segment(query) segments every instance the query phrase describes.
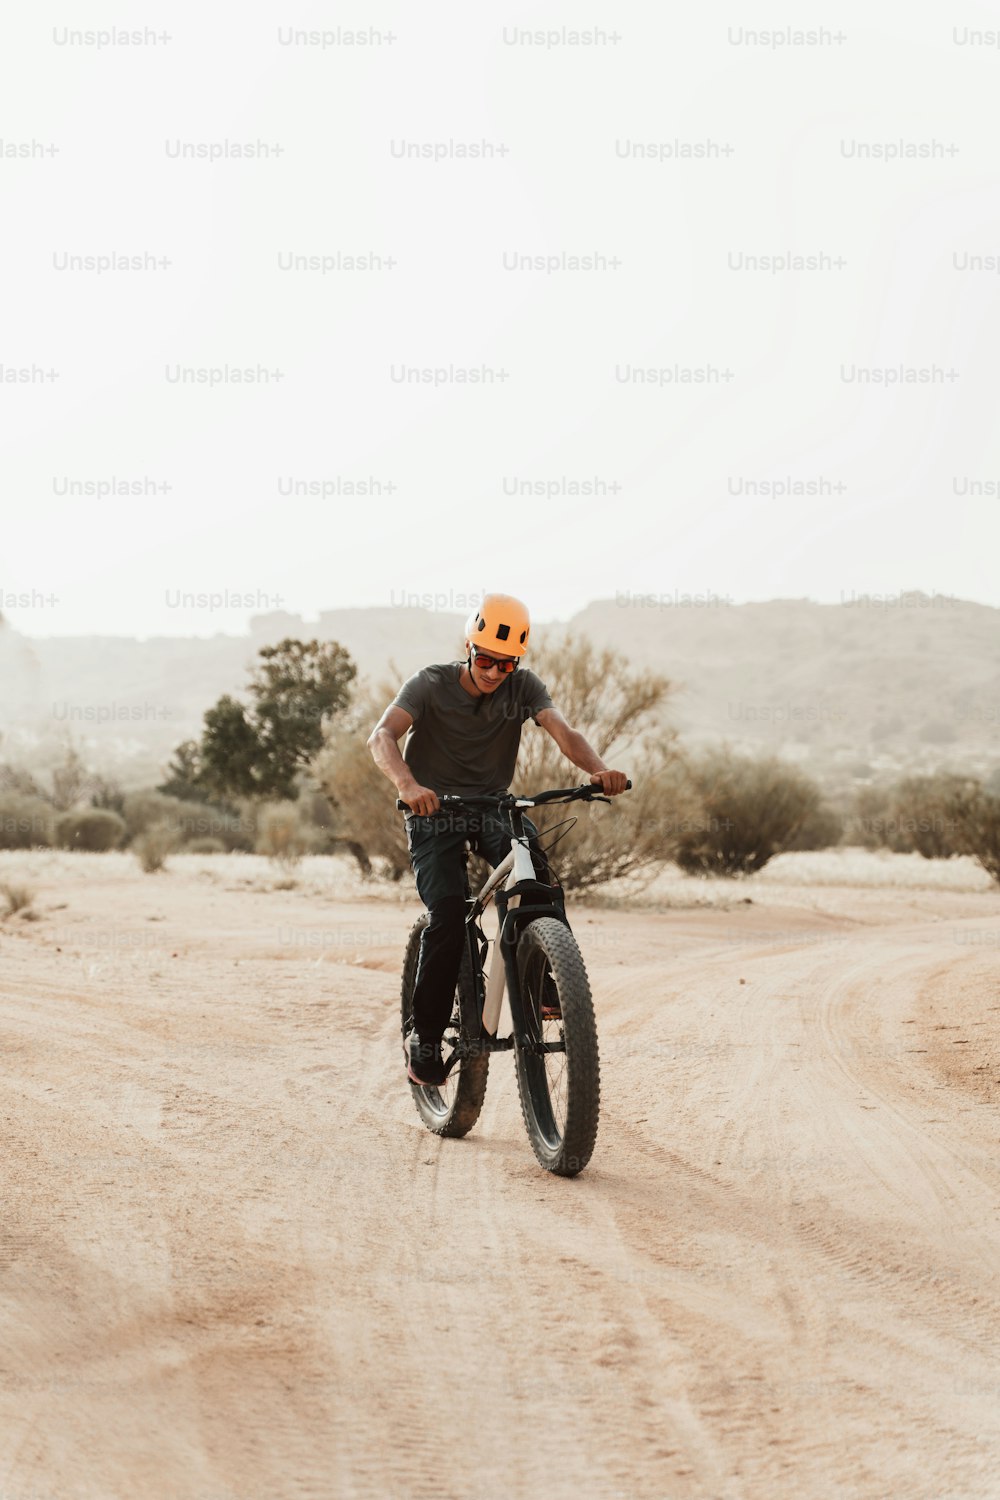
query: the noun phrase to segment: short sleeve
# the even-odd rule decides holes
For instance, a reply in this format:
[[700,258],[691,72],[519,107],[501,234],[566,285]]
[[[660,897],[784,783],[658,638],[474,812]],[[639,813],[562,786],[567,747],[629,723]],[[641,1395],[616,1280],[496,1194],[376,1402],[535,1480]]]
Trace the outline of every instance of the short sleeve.
[[407,679],[396,694],[392,706],[399,706],[410,715],[416,725],[419,721],[426,707],[428,688],[426,673],[421,671]]
[[524,719],[536,719],[538,713],[546,709],[555,707],[545,685],[535,673],[529,670],[525,670],[523,676],[524,685],[522,706]]

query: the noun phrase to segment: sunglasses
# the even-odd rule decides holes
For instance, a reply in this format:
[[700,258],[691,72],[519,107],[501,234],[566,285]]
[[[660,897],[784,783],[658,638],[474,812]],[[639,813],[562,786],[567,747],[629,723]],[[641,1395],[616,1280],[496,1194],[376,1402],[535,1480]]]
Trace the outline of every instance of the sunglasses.
[[471,649],[477,666],[485,672],[494,667],[502,674],[508,674],[514,671],[517,665],[517,660],[502,660],[483,654],[474,644]]

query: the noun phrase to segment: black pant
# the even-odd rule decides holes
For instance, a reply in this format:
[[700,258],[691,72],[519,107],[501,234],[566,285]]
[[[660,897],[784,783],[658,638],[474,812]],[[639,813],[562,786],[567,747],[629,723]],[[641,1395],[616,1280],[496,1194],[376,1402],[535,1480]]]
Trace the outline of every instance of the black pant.
[[[407,819],[407,841],[418,892],[431,917],[423,932],[413,998],[414,1027],[421,1041],[439,1041],[451,1015],[465,938],[464,846],[466,841],[494,867],[510,852],[511,834],[495,813],[453,813],[441,811],[426,817],[412,816]],[[556,886],[558,882],[536,840],[539,832],[530,819],[522,818],[537,879]]]

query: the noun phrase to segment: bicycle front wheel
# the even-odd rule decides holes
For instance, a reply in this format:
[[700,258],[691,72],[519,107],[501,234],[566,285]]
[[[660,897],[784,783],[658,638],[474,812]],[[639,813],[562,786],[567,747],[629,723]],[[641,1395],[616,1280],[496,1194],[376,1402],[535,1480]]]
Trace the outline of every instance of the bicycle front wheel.
[[525,1034],[515,1040],[517,1080],[524,1122],[536,1158],[546,1170],[562,1176],[576,1176],[589,1162],[596,1142],[600,1099],[599,1057],[595,1017],[587,973],[575,937],[564,923],[554,918],[540,916],[523,928],[518,945],[518,971],[525,1016]]

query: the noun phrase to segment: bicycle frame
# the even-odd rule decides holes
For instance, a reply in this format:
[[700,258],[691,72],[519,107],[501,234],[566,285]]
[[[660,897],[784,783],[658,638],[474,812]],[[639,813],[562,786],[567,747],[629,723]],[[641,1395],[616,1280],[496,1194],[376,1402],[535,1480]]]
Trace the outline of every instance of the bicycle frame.
[[481,976],[483,951],[479,949],[477,938],[487,943],[478,922],[491,898],[495,901],[499,922],[493,957],[484,994],[480,976],[477,988],[481,1011],[482,1039],[491,1051],[512,1048],[514,1038],[501,1039],[496,1036],[504,992],[508,993],[514,1034],[525,1035],[524,1012],[517,966],[517,947],[520,930],[532,917],[543,914],[557,918],[567,925],[564,894],[561,887],[547,885],[536,878],[520,808],[511,808],[510,813],[512,826],[511,851],[495,868],[471,904],[466,918],[467,940],[474,974]]

